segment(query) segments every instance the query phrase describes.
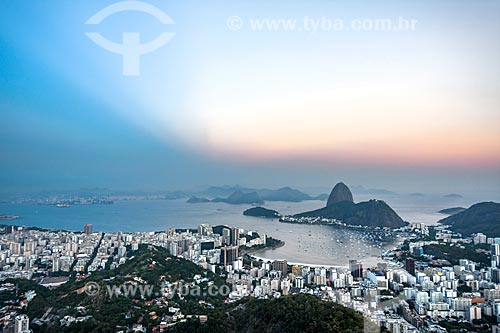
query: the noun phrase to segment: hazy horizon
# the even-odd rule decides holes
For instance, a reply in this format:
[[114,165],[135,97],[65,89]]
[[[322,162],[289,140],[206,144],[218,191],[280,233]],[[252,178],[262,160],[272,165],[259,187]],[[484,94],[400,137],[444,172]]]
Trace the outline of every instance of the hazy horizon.
[[[14,189],[4,188],[0,189],[0,200],[6,200],[15,198],[46,197],[61,195],[76,194],[89,195],[159,195],[180,191],[187,195],[200,195],[211,187],[237,189],[241,189],[247,192],[254,189],[259,190],[265,189],[276,190],[280,188],[287,187],[298,190],[310,195],[329,194],[336,183],[334,183],[330,186],[326,185],[310,186],[296,186],[292,184],[286,184],[271,186],[264,184],[260,185],[244,184],[235,184],[203,184],[194,186],[166,187],[111,187],[89,186],[43,187],[38,188],[34,187],[23,188],[17,187]],[[423,199],[428,198],[444,198],[448,195],[457,195],[461,196],[460,200],[471,200],[475,202],[482,201],[500,201],[500,193],[497,191],[489,191],[482,188],[471,190],[472,186],[466,191],[446,191],[447,188],[430,190],[426,188],[422,191],[401,188],[398,190],[390,187],[374,186],[365,186],[361,184],[347,183],[355,197],[355,201],[361,201],[365,200],[369,197],[375,199],[383,199],[393,197],[414,197]]]

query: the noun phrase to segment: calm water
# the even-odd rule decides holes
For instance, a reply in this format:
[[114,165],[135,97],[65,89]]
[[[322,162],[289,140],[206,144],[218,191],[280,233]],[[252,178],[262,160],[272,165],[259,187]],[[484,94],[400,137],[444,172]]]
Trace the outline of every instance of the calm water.
[[[195,228],[202,223],[208,223],[212,225],[223,224],[240,227],[249,230],[254,230],[285,241],[286,245],[280,248],[259,253],[260,257],[271,259],[286,259],[291,262],[332,265],[346,265],[350,259],[361,259],[366,265],[376,263],[384,248],[362,238],[363,234],[354,231],[324,226],[312,226],[280,223],[276,220],[272,220],[243,216],[242,212],[250,205],[231,205],[223,203],[211,203],[189,204],[182,200],[118,201],[111,205],[92,205],[72,206],[68,208],[59,208],[52,206],[21,204],[0,204],[0,214],[9,214],[22,216],[20,220],[1,222],[58,229],[83,230],[83,224],[92,223],[94,231],[122,231],[126,232],[163,230],[167,228]],[[468,207],[475,201],[468,199],[451,199],[439,197],[388,196],[383,198],[404,219],[411,222],[420,222],[432,225],[445,216],[436,212],[441,209],[456,206]],[[268,202],[265,206],[285,214],[298,213],[322,207],[325,203],[321,201],[307,201],[299,203],[277,202]],[[369,199],[369,197],[357,195],[354,200],[361,201]],[[386,244],[386,248],[394,245]]]

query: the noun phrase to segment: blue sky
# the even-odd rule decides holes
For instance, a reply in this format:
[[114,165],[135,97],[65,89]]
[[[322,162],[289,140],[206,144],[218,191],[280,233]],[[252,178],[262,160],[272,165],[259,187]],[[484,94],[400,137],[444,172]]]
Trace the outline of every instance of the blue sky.
[[[166,27],[146,13],[124,12],[109,17],[96,27],[83,24],[96,12],[118,1],[66,1],[16,0],[0,4],[0,139],[1,185],[4,191],[89,186],[120,188],[186,188],[199,185],[233,183],[258,186],[330,187],[336,181],[413,191],[497,191],[500,187],[500,130],[500,47],[500,6],[497,1],[378,1],[288,1],[234,1],[229,4],[219,1],[146,1],[168,14],[176,23]],[[386,32],[360,31],[355,32],[253,31],[250,19],[295,19],[300,22],[305,17],[350,20],[357,19],[404,18],[418,20],[415,31]],[[141,57],[141,76],[122,76],[121,57],[103,50],[84,35],[91,29],[118,43],[123,32],[139,32],[145,42],[167,30],[176,36],[159,50]],[[240,31],[231,31],[226,24],[228,16],[239,16],[244,24]]]

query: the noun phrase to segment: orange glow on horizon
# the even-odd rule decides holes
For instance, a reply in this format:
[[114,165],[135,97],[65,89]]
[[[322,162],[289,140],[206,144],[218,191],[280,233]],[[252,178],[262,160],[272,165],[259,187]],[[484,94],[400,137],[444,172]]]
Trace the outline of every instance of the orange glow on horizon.
[[382,139],[370,141],[346,142],[335,144],[334,140],[322,142],[310,137],[306,140],[304,137],[296,135],[288,138],[278,138],[269,142],[267,138],[256,139],[252,137],[253,142],[244,140],[240,137],[221,145],[211,142],[209,149],[202,149],[201,152],[211,151],[207,154],[219,159],[247,161],[272,160],[300,160],[331,164],[359,166],[415,166],[471,168],[477,167],[500,168],[500,134],[483,133],[482,136],[468,137],[464,135],[460,138],[454,137],[447,138],[432,136],[417,138],[404,137],[392,139]]

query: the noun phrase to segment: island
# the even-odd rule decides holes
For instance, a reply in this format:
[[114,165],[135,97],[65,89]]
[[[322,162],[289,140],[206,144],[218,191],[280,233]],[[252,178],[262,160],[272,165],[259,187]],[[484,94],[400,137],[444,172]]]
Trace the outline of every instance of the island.
[[269,209],[264,208],[265,207],[258,207],[249,208],[243,212],[243,215],[248,216],[258,217],[271,218],[278,218],[281,216],[277,211]]
[[326,207],[311,211],[298,214],[294,216],[295,218],[308,217],[316,217],[339,220],[346,224],[350,225],[372,227],[385,227],[394,229],[406,226],[407,224],[388,204],[381,200],[371,200],[364,202],[354,203],[352,193],[345,184],[341,182],[335,185],[327,202]]

